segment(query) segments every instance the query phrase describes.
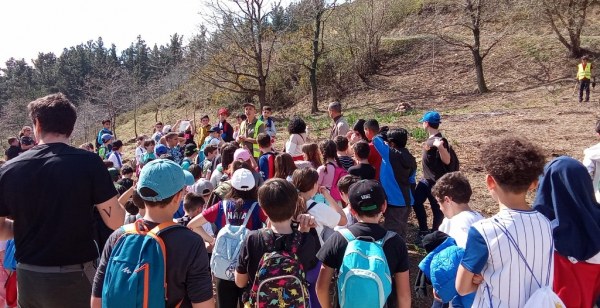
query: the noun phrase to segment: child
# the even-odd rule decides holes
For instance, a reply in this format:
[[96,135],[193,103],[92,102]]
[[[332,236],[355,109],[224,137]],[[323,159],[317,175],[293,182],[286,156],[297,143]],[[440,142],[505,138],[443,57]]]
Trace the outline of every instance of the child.
[[322,165],[321,154],[319,150],[319,146],[314,143],[303,144],[302,149],[303,157],[304,161],[295,161],[298,168],[310,167],[316,170],[320,166]]
[[240,132],[241,123],[245,121],[247,118],[247,116],[243,113],[242,113],[236,116],[236,124],[234,128],[234,131],[233,136],[234,140],[237,140],[238,137]]
[[264,133],[260,133],[257,137],[257,141],[261,154],[258,161],[260,173],[264,181],[274,177],[274,167],[275,153],[272,152],[272,138],[268,134]]
[[307,127],[305,121],[301,118],[296,116],[291,119],[288,125],[289,140],[285,144],[285,152],[290,154],[294,161],[303,161],[303,154],[302,149],[307,139]]
[[113,142],[112,146],[112,150],[108,156],[108,160],[112,162],[113,162],[113,166],[118,170],[120,170],[123,166],[122,162],[122,158],[121,149],[123,145],[122,141],[121,140],[117,140]]
[[108,158],[112,149],[112,144],[113,136],[109,134],[105,134],[101,136],[101,140],[102,142],[99,148],[98,149],[98,153],[99,155],[103,160]]
[[209,179],[210,180],[213,169],[213,162],[215,158],[217,155],[217,146],[213,145],[206,146],[203,151],[205,158],[202,164],[202,168],[203,178]]
[[[379,241],[389,236],[386,230],[378,224],[387,208],[384,189],[379,183],[373,180],[362,180],[350,187],[349,199],[352,213],[359,221],[347,229],[355,238],[364,237]],[[383,243],[383,249],[392,278],[392,290],[390,295],[387,299],[387,307],[411,307],[411,293],[409,279],[408,253],[404,240],[396,233]],[[319,250],[317,257],[323,264],[320,270],[317,282],[317,294],[322,307],[327,308],[331,307],[329,293],[331,282],[335,272],[341,268],[348,241],[345,236],[336,231],[331,237]],[[350,296],[360,297],[370,295],[361,293],[359,294],[346,294]],[[344,289],[343,285],[338,287]]]
[[354,160],[348,154],[348,139],[344,136],[337,136],[334,141],[335,145],[336,145],[337,153],[339,160],[342,166],[347,171],[350,167],[354,166]]
[[376,135],[380,133],[380,127],[378,121],[374,119],[369,119],[364,124],[364,129],[365,135],[371,142],[369,142],[370,152],[368,160],[373,167],[376,171],[376,175],[375,180],[380,180],[379,175],[380,177],[380,169],[382,161],[382,158],[379,152],[375,150],[375,146],[372,141]]
[[600,240],[600,208],[594,197],[594,192],[590,177],[587,176],[586,168],[573,158],[563,156],[552,161],[545,167],[544,174],[541,178],[533,208],[549,219],[554,227],[553,236],[555,245],[554,260],[554,282],[553,289],[561,299],[566,307],[593,307],[595,301],[600,294]]
[[[184,306],[213,307],[213,291],[206,250],[202,239],[189,229],[181,227],[174,227],[166,232],[157,234],[164,243],[166,254],[165,270],[166,274],[165,281],[168,297],[162,304],[167,307]],[[146,211],[142,222],[144,227],[149,230],[166,223],[172,222],[172,214],[177,210],[186,185],[190,185],[191,176],[187,176],[180,166],[173,162],[160,159],[148,163],[141,172],[137,188],[139,194],[144,201]],[[114,289],[115,285],[109,283],[104,280],[114,276],[105,276],[112,252],[118,241],[126,238],[124,228],[119,228],[110,237],[104,248],[94,280],[91,303],[91,307],[101,307],[104,303],[104,307],[110,307],[110,297],[103,299],[103,294],[114,294],[119,297],[128,290]],[[151,297],[153,292],[149,289]],[[165,298],[163,293],[160,297]]]
[[457,273],[456,288],[460,296],[476,291],[474,307],[489,307],[501,305],[505,307],[523,307],[530,296],[534,292],[548,281],[552,286],[553,250],[552,228],[547,218],[532,209],[527,202],[527,192],[537,186],[538,178],[543,170],[545,158],[541,149],[529,142],[518,138],[508,138],[488,143],[482,147],[480,159],[486,173],[486,185],[492,197],[499,205],[499,212],[490,218],[478,221],[470,227],[463,259]]
[[201,213],[205,204],[205,201],[203,197],[193,192],[189,192],[184,196],[183,206],[185,215],[183,217],[176,219],[176,222],[184,226],[187,226],[190,220]]
[[274,166],[274,178],[280,178],[285,179],[290,182],[292,181],[292,174],[297,168],[291,155],[287,153],[280,153],[275,157]]
[[127,190],[132,187],[134,183],[132,179],[133,174],[134,172],[132,167],[128,165],[124,165],[121,170],[121,179],[117,181],[117,183]]
[[376,170],[370,165],[368,159],[370,151],[369,143],[361,140],[353,145],[354,156],[357,162],[357,165],[353,166],[348,169],[348,173],[350,174],[366,180],[371,180],[375,179],[376,174]]
[[193,162],[198,154],[198,150],[196,144],[192,143],[190,143],[185,146],[184,154],[185,158],[183,160],[181,164],[182,168],[189,171],[189,167],[193,164]]
[[107,134],[109,135],[113,135],[113,133],[111,130],[111,120],[107,119],[105,119],[101,122],[103,127],[98,133],[96,139],[96,147],[98,148],[103,144],[104,144],[103,140],[103,136]]
[[221,139],[225,142],[230,142],[235,140],[233,136],[234,132],[234,130],[232,126],[227,122],[227,118],[229,115],[229,110],[226,108],[220,108],[218,111],[219,124],[218,127],[221,132]]
[[155,142],[153,139],[149,139],[144,141],[143,145],[146,152],[145,153],[142,157],[141,162],[141,167],[142,167],[149,162],[157,158],[155,154]]
[[[294,186],[284,179],[273,179],[264,183],[258,192],[258,200],[265,214],[269,217],[270,225],[268,229],[253,231],[245,238],[240,254],[235,276],[236,285],[241,288],[252,286],[258,270],[259,264],[265,253],[276,251],[286,251],[291,252],[292,245],[296,245],[297,250],[296,254],[305,271],[314,267],[317,261],[315,256],[318,250],[316,239],[308,234],[310,227],[314,227],[314,219],[311,224],[310,216],[305,214],[295,217],[298,194]],[[268,247],[265,242],[265,237],[271,237],[275,247]],[[297,231],[292,228],[292,218],[297,218],[299,225]],[[296,294],[288,294],[293,296],[291,300],[298,296],[302,296],[302,292],[293,292]],[[300,239],[297,243],[293,243],[296,235]],[[301,235],[295,234],[301,231]],[[297,275],[299,273],[288,273]]]
[[[372,143],[380,158],[381,158],[380,181],[385,190],[388,202],[387,210],[384,215],[386,219],[384,224],[385,228],[396,232],[405,238],[407,230],[408,217],[410,213],[410,207],[414,201],[412,192],[416,182],[416,160],[406,147],[408,136],[408,132],[401,128],[388,132],[384,130],[383,135],[378,135],[374,137]],[[383,141],[387,138],[387,144]]]
[[209,130],[211,129],[210,120],[208,115],[204,115],[201,119],[201,124],[199,128],[199,132],[197,133],[198,137],[198,143],[199,145],[203,145],[205,141],[205,140],[209,135]]
[[262,110],[262,114],[259,118],[259,120],[263,122],[265,124],[265,128],[264,133],[271,137],[273,143],[274,141],[275,143],[276,131],[275,122],[271,116],[272,114],[272,108],[269,106],[263,106]]
[[19,144],[19,139],[15,137],[10,137],[12,138],[8,138],[9,147],[5,152],[5,157],[6,161],[7,161],[14,158],[18,156],[21,151],[20,142]]
[[[583,163],[592,179],[593,186],[596,200],[600,203],[600,143],[584,150],[584,156]],[[595,131],[598,137],[600,135],[600,120],[598,120],[596,124]]]
[[25,151],[31,148],[36,145],[36,142],[32,136],[32,128],[29,126],[24,126],[22,129],[20,135],[19,133],[20,138],[21,150]]
[[318,185],[325,187],[331,191],[332,187],[338,183],[336,181],[334,184],[336,169],[336,167],[341,167],[341,164],[337,155],[337,151],[336,146],[334,142],[330,140],[323,140],[319,145],[319,149],[322,156],[322,160],[323,164],[317,168],[317,170],[319,177]]
[[[343,200],[343,204],[346,204],[342,211],[345,213],[347,220],[346,228],[352,225],[357,222],[356,218],[352,214],[350,210],[349,201],[349,188],[354,184],[360,181],[362,178],[355,176],[351,175],[347,175],[340,178],[337,185]],[[336,230],[341,227],[335,227]]]

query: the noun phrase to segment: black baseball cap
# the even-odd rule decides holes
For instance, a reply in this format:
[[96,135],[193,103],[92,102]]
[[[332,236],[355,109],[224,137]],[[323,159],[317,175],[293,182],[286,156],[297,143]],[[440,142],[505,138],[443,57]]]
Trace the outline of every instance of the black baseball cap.
[[380,183],[374,180],[362,180],[349,187],[349,200],[352,208],[357,212],[368,213],[379,212],[386,200],[385,192]]

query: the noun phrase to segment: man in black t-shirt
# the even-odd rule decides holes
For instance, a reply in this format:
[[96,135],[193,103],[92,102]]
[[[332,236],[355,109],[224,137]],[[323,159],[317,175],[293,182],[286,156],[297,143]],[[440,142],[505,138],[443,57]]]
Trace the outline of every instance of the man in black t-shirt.
[[[352,214],[359,220],[348,228],[355,238],[362,237],[369,237],[376,241],[383,239],[388,231],[378,224],[387,208],[387,204],[384,190],[379,182],[372,180],[362,180],[349,187],[349,198]],[[392,277],[392,291],[387,300],[387,307],[410,307],[411,301],[411,295],[409,277],[408,252],[404,240],[396,233],[384,243],[383,248]],[[327,240],[317,254],[317,258],[323,262],[317,282],[317,294],[323,308],[330,308],[329,292],[331,281],[335,271],[340,269],[348,243],[347,239],[341,233],[336,232]]]
[[124,222],[124,211],[118,204],[116,191],[101,159],[94,153],[72,147],[68,143],[77,117],[75,108],[63,94],[58,93],[38,99],[28,104],[28,110],[33,124],[34,132],[39,144],[0,167],[0,238],[15,238],[19,296],[18,305],[22,307],[88,307],[94,269],[92,263],[99,255],[98,248],[95,242],[93,212],[95,205],[104,223],[115,230]]
[[429,133],[429,138],[424,142],[422,155],[422,161],[423,177],[418,183],[415,190],[414,203],[413,208],[418,221],[420,233],[420,238],[430,232],[427,222],[427,214],[424,207],[424,202],[428,199],[433,215],[433,221],[432,230],[434,231],[438,229],[443,220],[444,216],[441,211],[438,203],[431,193],[431,190],[437,180],[448,172],[448,167],[451,162],[451,156],[449,152],[449,147],[446,141],[438,130],[441,123],[441,117],[439,113],[434,111],[429,111],[424,115],[420,121],[425,129]]

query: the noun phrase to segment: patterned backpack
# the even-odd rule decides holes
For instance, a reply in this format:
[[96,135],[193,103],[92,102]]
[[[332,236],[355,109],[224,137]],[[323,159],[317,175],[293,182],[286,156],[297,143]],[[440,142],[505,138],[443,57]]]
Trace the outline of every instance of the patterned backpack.
[[[265,253],[261,259],[258,268],[250,294],[249,303],[251,307],[274,307],[303,308],[310,307],[308,291],[304,269],[298,258],[296,253],[301,242],[302,234],[296,231],[293,237],[290,252],[284,250],[269,252]],[[274,247],[274,235],[272,229],[261,229],[260,233],[264,243],[264,247]]]

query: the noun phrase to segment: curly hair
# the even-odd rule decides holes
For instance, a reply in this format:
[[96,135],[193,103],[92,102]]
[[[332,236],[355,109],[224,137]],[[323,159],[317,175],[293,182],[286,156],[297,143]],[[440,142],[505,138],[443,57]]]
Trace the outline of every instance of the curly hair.
[[545,163],[545,157],[541,149],[532,143],[524,139],[515,137],[510,137],[490,142],[483,146],[481,150],[480,160],[486,173],[492,176],[501,188],[509,192],[516,193],[522,193],[527,191],[532,183],[542,174]]
[[319,143],[319,148],[322,155],[322,165],[325,166],[324,172],[327,173],[327,160],[330,159],[334,159],[338,166],[341,166],[341,161],[340,163],[339,158],[337,155],[337,148],[335,142],[331,140],[324,140]]
[[441,200],[446,196],[447,196],[455,202],[459,204],[465,204],[469,202],[472,194],[472,189],[468,180],[462,173],[457,171],[458,172],[453,172],[447,173],[443,176],[437,180],[431,191],[432,194],[436,199]]
[[306,125],[305,121],[301,118],[296,116],[289,122],[288,127],[288,133],[291,134],[301,134],[306,132]]

